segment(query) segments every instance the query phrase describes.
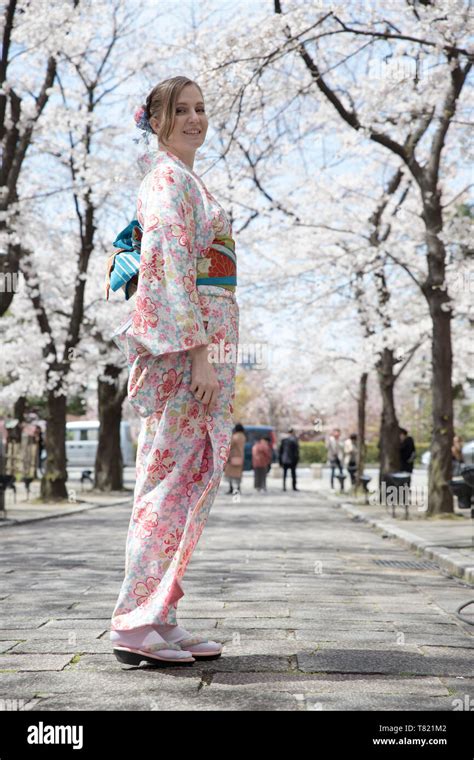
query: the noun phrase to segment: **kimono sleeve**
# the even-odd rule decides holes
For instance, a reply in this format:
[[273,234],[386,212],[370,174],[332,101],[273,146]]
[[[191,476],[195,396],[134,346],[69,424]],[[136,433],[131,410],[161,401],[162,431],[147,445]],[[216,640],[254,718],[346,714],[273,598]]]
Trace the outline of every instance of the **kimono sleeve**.
[[179,167],[161,166],[152,171],[139,195],[138,214],[143,230],[139,274],[135,305],[129,335],[137,346],[140,353],[146,351],[155,356],[189,349],[209,344],[203,321],[196,281],[195,223],[187,176]]

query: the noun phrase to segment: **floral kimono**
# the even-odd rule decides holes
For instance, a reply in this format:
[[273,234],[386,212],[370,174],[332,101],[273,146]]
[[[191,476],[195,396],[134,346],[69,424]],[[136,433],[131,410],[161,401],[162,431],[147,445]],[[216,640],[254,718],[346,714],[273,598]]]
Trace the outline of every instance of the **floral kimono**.
[[[236,265],[228,251],[233,248],[231,223],[226,213],[195,173],[173,153],[159,148],[140,187],[136,215],[142,231],[138,281],[132,315],[113,333],[113,339],[126,355],[129,367],[128,399],[141,418],[137,455],[134,500],[127,538],[125,575],[112,618],[112,630],[127,630],[145,625],[168,623],[177,624],[177,602],[184,594],[181,581],[206,522],[218,489],[230,449],[239,323],[239,308],[235,297]],[[191,393],[191,348],[208,345],[208,359],[212,361],[219,383],[218,401],[211,411]]]

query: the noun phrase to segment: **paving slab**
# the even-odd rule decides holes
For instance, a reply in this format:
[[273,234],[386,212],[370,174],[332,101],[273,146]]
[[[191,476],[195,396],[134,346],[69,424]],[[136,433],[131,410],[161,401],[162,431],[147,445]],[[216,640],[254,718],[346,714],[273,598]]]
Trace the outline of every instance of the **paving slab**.
[[[117,663],[109,642],[110,618],[123,577],[125,541],[132,504],[128,496],[119,503],[103,501],[53,519],[39,519],[8,526],[3,533],[0,606],[0,707],[13,699],[22,700],[22,710],[217,710],[221,711],[402,710],[454,710],[453,699],[470,700],[474,694],[473,628],[455,613],[460,605],[472,598],[472,585],[438,563],[410,566],[420,555],[394,537],[385,538],[367,522],[338,507],[334,497],[309,484],[298,493],[285,492],[272,480],[265,498],[251,492],[248,478],[241,502],[229,502],[222,484],[207,525],[182,581],[185,595],[179,602],[179,623],[191,631],[203,633],[224,643],[224,655],[217,660],[163,669],[144,664],[134,668]],[[381,560],[407,564],[388,567]]]

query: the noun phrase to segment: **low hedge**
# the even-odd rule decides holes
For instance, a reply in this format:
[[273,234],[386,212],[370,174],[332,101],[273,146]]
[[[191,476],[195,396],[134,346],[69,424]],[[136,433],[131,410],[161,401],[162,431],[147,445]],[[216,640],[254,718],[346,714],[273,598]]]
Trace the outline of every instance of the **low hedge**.
[[[314,442],[300,442],[300,464],[327,463],[327,447],[323,441],[318,441]],[[366,464],[373,465],[377,465],[379,461],[379,452],[377,443],[371,442],[366,445]],[[430,449],[430,442],[416,443],[416,464],[420,464],[422,454],[426,451]]]

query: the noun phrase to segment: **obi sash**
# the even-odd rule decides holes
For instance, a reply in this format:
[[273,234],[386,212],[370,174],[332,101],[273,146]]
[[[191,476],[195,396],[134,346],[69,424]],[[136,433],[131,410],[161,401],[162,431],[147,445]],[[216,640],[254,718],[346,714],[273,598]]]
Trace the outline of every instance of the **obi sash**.
[[230,236],[223,236],[214,238],[212,243],[197,260],[197,270],[196,285],[217,285],[235,292],[237,282],[236,273],[236,265],[235,242]]
[[[106,264],[105,293],[108,301],[110,289],[116,291],[124,287],[126,301],[131,297],[130,287],[131,281],[139,275],[141,244],[143,231],[138,219],[133,219],[119,234],[112,245],[119,249],[109,257]],[[196,285],[215,285],[235,292],[237,283],[236,274],[236,265],[235,242],[230,236],[216,237],[212,243],[197,260],[197,268]]]

